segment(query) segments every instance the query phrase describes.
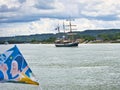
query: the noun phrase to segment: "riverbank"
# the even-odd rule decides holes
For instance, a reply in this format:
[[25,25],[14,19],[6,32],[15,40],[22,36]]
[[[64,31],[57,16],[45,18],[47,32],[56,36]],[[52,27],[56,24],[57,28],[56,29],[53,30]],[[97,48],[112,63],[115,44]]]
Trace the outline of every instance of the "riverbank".
[[[83,42],[79,42],[79,44],[92,44],[105,43],[120,43],[120,41],[85,41]],[[54,44],[54,42],[30,42],[32,43],[28,43],[31,44]],[[15,42],[13,43],[6,43],[8,44],[4,43],[0,43],[2,44],[6,44],[4,45],[11,44],[29,44],[27,43],[22,42],[24,43],[19,43]]]

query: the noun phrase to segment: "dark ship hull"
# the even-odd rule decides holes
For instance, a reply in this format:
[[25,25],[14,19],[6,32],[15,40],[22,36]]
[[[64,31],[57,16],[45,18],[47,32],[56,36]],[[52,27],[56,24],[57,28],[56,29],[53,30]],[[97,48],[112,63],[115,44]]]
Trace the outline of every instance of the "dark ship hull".
[[77,42],[72,42],[70,43],[55,43],[55,46],[58,47],[77,47],[79,43]]

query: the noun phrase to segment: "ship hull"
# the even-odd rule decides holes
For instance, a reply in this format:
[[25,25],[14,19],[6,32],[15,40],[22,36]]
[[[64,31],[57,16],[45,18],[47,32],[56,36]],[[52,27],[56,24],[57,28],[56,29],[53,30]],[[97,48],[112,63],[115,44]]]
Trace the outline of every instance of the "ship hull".
[[70,43],[64,43],[66,44],[62,43],[56,43],[55,46],[58,47],[77,47],[79,43],[77,42],[74,42]]

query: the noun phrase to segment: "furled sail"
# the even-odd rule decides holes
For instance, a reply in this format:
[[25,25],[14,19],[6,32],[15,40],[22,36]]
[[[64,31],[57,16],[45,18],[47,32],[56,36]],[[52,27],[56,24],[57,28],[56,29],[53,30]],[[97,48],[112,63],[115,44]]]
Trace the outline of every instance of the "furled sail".
[[14,47],[6,51],[5,53],[1,54],[0,55],[0,82],[8,82],[21,83],[30,84],[39,85],[38,81],[36,80],[34,75],[28,65],[22,54],[20,52],[16,45]]

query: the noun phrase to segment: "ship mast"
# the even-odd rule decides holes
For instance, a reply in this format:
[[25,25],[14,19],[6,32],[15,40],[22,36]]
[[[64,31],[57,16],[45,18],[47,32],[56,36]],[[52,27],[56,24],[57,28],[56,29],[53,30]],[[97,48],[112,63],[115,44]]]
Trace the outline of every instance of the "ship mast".
[[63,28],[65,34],[65,25],[63,20]]
[[73,42],[74,38],[74,35],[76,35],[76,33],[73,33],[72,30],[77,30],[75,29],[71,28],[77,26],[75,25],[74,25],[70,22],[75,20],[73,19],[69,19],[66,21],[69,21],[69,25],[66,25],[69,27],[69,31],[71,32],[68,33],[69,37],[70,35]]
[[60,32],[60,28],[59,23],[58,26],[54,29],[58,31],[59,34]]
[[74,26],[75,27],[77,25],[72,25],[71,21],[74,21],[74,19],[69,19],[66,21],[69,21],[69,25],[67,25],[69,28],[71,34],[72,30],[77,30],[72,28]]

